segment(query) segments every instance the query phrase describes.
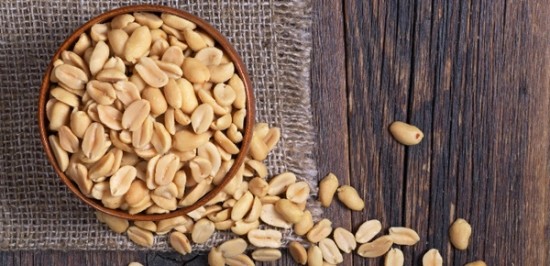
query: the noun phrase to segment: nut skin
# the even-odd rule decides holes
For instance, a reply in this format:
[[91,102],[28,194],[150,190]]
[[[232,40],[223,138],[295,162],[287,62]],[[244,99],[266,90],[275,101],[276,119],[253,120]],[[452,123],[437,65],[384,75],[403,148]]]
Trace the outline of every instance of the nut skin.
[[424,133],[420,129],[413,125],[408,124],[400,121],[395,121],[390,125],[389,130],[395,140],[404,145],[409,146],[416,145],[420,143],[424,137]]
[[470,224],[466,220],[459,218],[451,225],[449,229],[449,233],[450,241],[455,248],[459,250],[466,250],[469,244],[469,241],[472,233],[472,229]]

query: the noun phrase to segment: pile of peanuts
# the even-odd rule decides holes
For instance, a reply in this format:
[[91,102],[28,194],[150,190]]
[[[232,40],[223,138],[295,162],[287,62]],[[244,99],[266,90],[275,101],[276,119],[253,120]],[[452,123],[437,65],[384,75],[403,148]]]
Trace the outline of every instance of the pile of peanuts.
[[[199,30],[194,23],[175,15],[139,12],[116,16],[109,22],[93,25],[89,31],[81,34],[71,50],[62,51],[60,59],[56,60],[50,77],[51,82],[50,97],[45,106],[50,130],[49,142],[59,167],[75,183],[84,195],[101,201],[105,207],[124,210],[131,214],[157,214],[170,212],[193,204],[222,181],[240,150],[247,112],[245,87],[241,78],[235,72],[234,65],[212,37]],[[252,140],[248,165],[258,166],[257,160],[263,160],[279,139],[280,133],[277,128],[270,129],[265,124],[258,126]],[[225,191],[236,190],[238,186],[230,185]],[[244,166],[237,175],[243,176]]]

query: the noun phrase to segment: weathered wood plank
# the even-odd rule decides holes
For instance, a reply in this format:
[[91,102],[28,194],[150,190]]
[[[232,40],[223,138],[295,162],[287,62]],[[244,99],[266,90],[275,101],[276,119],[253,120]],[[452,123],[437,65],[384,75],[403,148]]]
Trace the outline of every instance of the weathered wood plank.
[[[380,220],[385,228],[392,226],[399,226],[403,224],[403,195],[405,176],[405,166],[406,150],[392,139],[387,130],[388,125],[395,120],[407,121],[409,113],[408,107],[411,72],[411,57],[413,52],[412,33],[415,6],[407,1],[351,1],[346,3],[345,13],[346,18],[347,79],[349,98],[349,106],[348,110],[350,137],[350,153],[352,185],[359,189],[367,203],[367,210],[353,213],[354,229],[365,220],[375,218]],[[356,256],[354,259],[355,265],[379,265],[381,259],[366,260]]]
[[[341,184],[350,184],[348,129],[347,102],[345,67],[345,61],[346,55],[344,33],[343,2],[337,1],[324,0],[322,1],[312,1],[314,12],[312,33],[313,37],[313,46],[311,66],[312,94],[311,93],[314,122],[314,126],[317,130],[319,142],[317,154],[320,180],[331,171],[338,177]],[[333,228],[340,227],[351,229],[351,212],[340,205],[335,199],[330,207],[324,210],[323,216],[333,221]],[[344,256],[344,265],[352,265],[352,256]]]
[[[408,259],[416,264],[427,249],[434,247],[440,250],[448,265],[461,265],[474,259],[485,259],[491,264],[514,264],[547,265],[550,248],[544,239],[549,233],[549,198],[548,163],[549,135],[548,131],[549,39],[549,7],[537,1],[494,1],[416,1],[409,6],[407,1],[346,1],[347,78],[349,91],[351,175],[363,177],[356,182],[375,210],[366,210],[369,218],[378,218],[391,224],[397,222],[417,229],[423,241],[411,248],[403,248]],[[425,131],[425,141],[418,146],[406,148],[397,146],[389,139],[386,127],[394,120],[405,120],[417,125]],[[447,233],[449,225],[458,217],[465,217],[472,223],[474,234],[471,248],[463,253],[450,248]],[[354,214],[354,223],[364,217],[360,214]],[[530,233],[515,233],[521,228],[527,229]],[[401,75],[401,70],[410,69],[410,74]],[[392,80],[395,75],[405,79]]]

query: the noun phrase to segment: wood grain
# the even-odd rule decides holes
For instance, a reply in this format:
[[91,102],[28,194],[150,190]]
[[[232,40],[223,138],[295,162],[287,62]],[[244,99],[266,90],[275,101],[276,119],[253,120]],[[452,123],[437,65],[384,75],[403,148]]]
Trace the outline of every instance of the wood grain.
[[[351,176],[362,176],[357,182],[374,210],[366,212],[369,217],[379,217],[387,227],[398,221],[417,230],[424,241],[411,248],[403,248],[409,263],[418,264],[423,253],[430,248],[439,248],[447,265],[460,265],[476,259],[485,259],[489,265],[547,265],[550,246],[543,240],[549,235],[548,168],[548,57],[550,40],[548,36],[548,6],[536,1],[434,1],[415,1],[410,5],[405,1],[353,1],[346,6],[347,75],[350,107],[350,152],[355,155],[351,161]],[[425,130],[425,141],[416,147],[402,148],[389,138],[386,128],[392,120],[405,120]],[[450,248],[447,233],[449,224],[460,216],[471,221],[475,233],[470,248],[463,253]],[[356,259],[355,264],[375,265],[381,263]],[[362,220],[364,214],[355,214],[354,222]]]
[[[313,26],[312,30],[313,44],[311,67],[311,80],[312,88],[311,92],[314,123],[318,136],[318,150],[317,154],[319,175],[319,180],[332,171],[338,178],[340,184],[350,184],[352,177],[349,171],[350,156],[349,149],[349,135],[347,109],[346,74],[345,64],[346,55],[344,31],[343,2],[326,0],[313,1]],[[334,200],[330,207],[324,210],[324,216],[333,221],[332,228],[341,227],[350,229],[352,225],[351,212]],[[353,265],[351,256],[345,256],[343,265]],[[286,265],[295,265],[291,263]]]
[[[403,225],[403,207],[405,184],[407,175],[405,171],[407,150],[392,139],[387,128],[390,123],[395,120],[407,121],[410,114],[408,108],[411,78],[413,44],[411,34],[414,7],[407,3],[366,1],[351,1],[345,10],[346,21],[347,77],[349,106],[348,111],[350,134],[350,149],[352,185],[359,189],[366,202],[366,211],[353,213],[353,227],[354,231],[365,220],[377,218],[386,227]],[[380,265],[381,259],[368,260],[354,255],[354,265]]]
[[[350,183],[358,188],[368,204],[365,211],[350,213],[337,203],[326,210],[325,216],[335,221],[334,225],[355,229],[365,219],[379,218],[385,226],[408,226],[417,230],[422,240],[414,247],[403,247],[407,265],[419,265],[424,252],[430,248],[439,248],[446,265],[460,265],[473,260],[484,259],[488,265],[550,265],[550,121],[550,6],[543,0],[495,1],[455,0],[375,1],[313,1],[312,101],[315,123],[319,137],[318,161],[320,178],[329,171],[336,173],[342,183]],[[124,265],[133,260],[149,265],[205,265],[205,256],[181,256],[176,253],[106,252],[15,251],[0,253],[0,265]],[[403,147],[392,139],[387,128],[393,120],[403,120],[419,126],[425,133],[425,141],[414,147]],[[449,245],[447,233],[448,227],[458,217],[466,218],[473,226],[473,235],[469,250],[458,252]],[[382,259],[367,259],[346,254],[344,265],[382,265]],[[294,265],[287,253],[279,265]]]

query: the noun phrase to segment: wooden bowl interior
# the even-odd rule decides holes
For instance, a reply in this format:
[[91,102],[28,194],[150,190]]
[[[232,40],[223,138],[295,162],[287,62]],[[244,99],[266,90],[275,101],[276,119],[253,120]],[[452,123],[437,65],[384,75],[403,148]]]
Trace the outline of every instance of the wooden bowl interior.
[[[77,197],[97,210],[118,217],[131,220],[156,221],[183,215],[203,205],[210,200],[222,190],[232,179],[244,161],[248,150],[251,138],[255,112],[254,107],[254,99],[251,82],[244,65],[238,54],[225,37],[212,26],[205,21],[187,12],[163,6],[149,5],[139,5],[137,6],[128,6],[109,11],[93,18],[79,28],[66,39],[55,53],[48,66],[43,78],[40,90],[38,108],[38,117],[40,136],[47,157],[54,169],[61,179]],[[212,37],[235,65],[235,71],[242,79],[245,87],[246,95],[246,115],[243,136],[243,140],[238,154],[233,165],[223,179],[221,183],[194,204],[165,214],[138,214],[132,215],[124,211],[106,208],[100,201],[85,196],[78,188],[61,170],[58,166],[48,141],[48,134],[52,132],[47,129],[47,121],[45,107],[48,97],[50,86],[50,74],[53,68],[53,62],[58,59],[63,51],[70,49],[77,40],[81,34],[89,30],[94,24],[108,21],[119,14],[141,12],[166,13],[174,14],[196,23],[197,27]]]

